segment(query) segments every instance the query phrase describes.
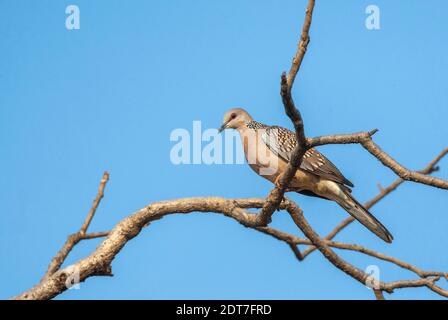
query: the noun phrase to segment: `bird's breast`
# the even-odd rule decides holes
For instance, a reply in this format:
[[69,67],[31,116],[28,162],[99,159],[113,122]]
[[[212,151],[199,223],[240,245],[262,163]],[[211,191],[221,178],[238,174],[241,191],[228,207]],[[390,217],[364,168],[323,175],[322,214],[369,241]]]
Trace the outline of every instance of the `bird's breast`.
[[[277,177],[286,170],[288,163],[273,153],[263,141],[261,137],[264,131],[264,129],[253,130],[248,129],[239,131],[246,159],[250,167],[259,175],[274,183]],[[302,170],[298,169],[295,176],[291,182],[289,187],[299,190],[307,189],[311,190],[313,185],[319,180],[315,175],[308,173]]]
[[284,171],[286,164],[283,160],[279,158],[266,146],[261,137],[263,130],[245,130],[240,133],[246,159],[251,168],[258,174],[273,182],[280,173]]

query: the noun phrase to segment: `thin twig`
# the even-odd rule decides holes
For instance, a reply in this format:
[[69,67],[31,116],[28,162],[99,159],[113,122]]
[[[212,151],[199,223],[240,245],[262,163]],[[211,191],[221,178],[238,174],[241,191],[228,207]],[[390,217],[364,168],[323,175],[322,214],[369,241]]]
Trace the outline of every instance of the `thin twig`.
[[97,194],[94,200],[91,208],[79,232],[82,234],[85,234],[92,220],[101,201],[101,200],[104,196],[104,190],[109,179],[109,174],[106,170],[106,172],[104,172],[102,180],[101,180]]
[[104,172],[102,179],[100,183],[96,198],[93,202],[92,206],[82,226],[79,231],[69,236],[63,246],[53,258],[50,263],[48,267],[46,272],[41,280],[41,283],[45,281],[52,275],[59,270],[61,266],[64,262],[69,254],[72,250],[81,240],[98,238],[99,237],[104,237],[108,235],[108,232],[98,232],[94,233],[86,234],[88,228],[104,195],[104,190],[109,179],[109,172]]
[[288,87],[292,88],[294,81],[299,70],[307,49],[307,47],[310,41],[309,32],[311,25],[313,12],[315,4],[315,0],[309,0],[306,11],[304,23],[302,29],[301,36],[296,53],[293,59],[291,67],[287,77]]

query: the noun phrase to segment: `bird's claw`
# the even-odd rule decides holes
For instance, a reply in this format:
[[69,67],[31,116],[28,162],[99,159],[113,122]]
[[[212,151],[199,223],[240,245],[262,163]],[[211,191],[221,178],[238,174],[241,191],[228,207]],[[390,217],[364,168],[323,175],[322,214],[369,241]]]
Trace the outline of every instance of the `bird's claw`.
[[280,182],[280,176],[276,177],[276,178],[274,182],[275,187],[279,189],[282,189],[283,186],[282,185]]

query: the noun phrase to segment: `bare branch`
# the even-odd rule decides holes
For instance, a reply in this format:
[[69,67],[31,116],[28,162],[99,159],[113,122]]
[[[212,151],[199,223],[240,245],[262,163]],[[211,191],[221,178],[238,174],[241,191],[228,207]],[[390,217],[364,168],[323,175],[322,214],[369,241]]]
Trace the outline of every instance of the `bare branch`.
[[291,94],[293,84],[306,52],[309,41],[309,32],[312,20],[312,16],[315,3],[315,0],[309,0],[306,11],[305,18],[300,39],[296,53],[293,59],[291,67],[287,76],[284,72],[281,77],[281,94],[286,113],[291,120],[296,130],[296,136],[298,143],[292,154],[291,160],[283,174],[278,178],[278,183],[268,196],[265,204],[260,213],[259,222],[266,225],[271,221],[271,217],[274,212],[279,206],[283,198],[285,191],[295,174],[301,163],[303,156],[307,149],[306,138],[304,129],[303,120],[300,113],[294,104]]
[[374,289],[373,291],[374,291],[375,296],[376,300],[385,300],[384,296],[381,290]]
[[97,238],[106,237],[108,236],[110,232],[108,231],[104,232],[94,232],[86,234],[82,236],[82,240],[94,239]]
[[293,59],[292,64],[290,70],[288,74],[287,81],[289,88],[292,88],[295,78],[299,70],[307,49],[310,39],[309,35],[309,31],[311,26],[313,10],[314,10],[315,2],[314,0],[309,0],[306,11],[304,23],[302,28],[301,37],[300,42],[299,40],[297,51]]
[[[379,147],[371,138],[372,132],[368,133],[360,133],[340,135],[321,136],[321,137],[307,139],[307,143],[311,147],[328,144],[352,144],[356,143],[360,144],[370,153],[376,158],[385,166],[391,169],[396,174],[404,180],[416,182],[443,189],[448,189],[448,181],[442,179],[429,176],[426,174],[416,171],[412,171],[404,167]],[[448,148],[441,153],[445,154],[440,157],[443,157],[447,153]]]
[[362,146],[368,151],[379,160],[382,164],[391,169],[400,177],[405,180],[412,181],[443,189],[448,189],[448,181],[438,178],[433,177],[414,171],[409,170],[404,167],[386,153],[376,144],[370,139],[363,141]]
[[[324,256],[330,262],[336,267],[350,276],[362,284],[366,285],[369,276],[364,272],[348,263],[331,250],[329,246],[324,239],[321,239],[315,231],[311,227],[305,218],[302,211],[294,202],[287,200],[285,204],[287,210],[295,223],[312,243]],[[411,287],[420,287],[425,286],[438,293],[444,296],[448,292],[438,287],[434,283],[440,279],[440,275],[436,275],[435,277],[426,277],[415,280],[404,280],[387,283],[380,281],[378,281],[376,290],[391,293],[396,289]],[[372,254],[381,255],[374,252],[358,246],[358,249],[362,249]],[[398,261],[397,259],[391,258],[392,261]],[[375,294],[378,298],[378,293]]]
[[[323,239],[325,244],[328,246],[336,249],[347,250],[367,255],[393,264],[401,268],[405,269],[414,273],[421,278],[436,277],[443,277],[448,280],[448,272],[430,271],[426,271],[394,257],[389,256],[364,247],[356,244],[349,244]],[[310,240],[301,238],[269,227],[258,227],[257,230],[266,234],[270,235],[278,240],[286,242],[291,248],[298,260],[301,261],[303,257],[302,253],[296,251],[297,245],[309,245],[313,243]],[[448,291],[438,287],[435,283],[426,286],[430,289],[441,296],[448,297]],[[382,294],[381,290],[376,290],[376,298],[380,293]],[[409,283],[413,286],[416,284],[414,282]],[[404,282],[397,282],[402,286]]]
[[331,250],[324,240],[320,238],[316,232],[312,229],[308,222],[304,218],[302,210],[293,202],[289,200],[287,203],[287,210],[294,222],[305,235],[312,243],[324,256],[328,260],[336,267],[350,276],[361,283],[365,285],[368,278],[367,274],[356,268],[341,258]]
[[96,197],[93,202],[92,206],[79,232],[82,234],[86,233],[89,226],[104,195],[104,190],[109,179],[109,174],[108,172],[104,172],[103,177],[100,183],[99,189]]
[[414,273],[420,277],[441,276],[448,277],[448,272],[429,271],[425,271],[411,264],[398,259],[375,251],[356,244],[350,244],[344,243],[328,240],[324,240],[324,243],[331,247],[344,250],[348,250],[357,252],[365,254],[379,259],[385,261],[389,262]]
[[304,259],[303,255],[299,249],[298,246],[292,243],[288,243],[288,244],[298,260],[301,261]]
[[105,232],[86,234],[88,228],[104,195],[104,190],[107,183],[109,179],[109,172],[104,172],[102,179],[100,183],[97,195],[93,202],[92,206],[82,226],[79,231],[69,236],[63,246],[51,261],[48,267],[46,272],[41,281],[45,281],[46,280],[57,271],[58,271],[71,251],[81,240],[90,239],[107,236],[109,232]]
[[[387,187],[381,189],[379,193],[374,197],[365,203],[364,206],[366,209],[370,209],[372,207],[388,195],[399,187],[405,180],[398,178]],[[438,170],[437,164],[441,160],[448,154],[448,147],[439,153],[426,167],[418,172],[422,174],[430,174]],[[329,240],[333,239],[337,234],[354,221],[354,217],[348,217],[339,223],[324,239]],[[308,256],[311,253],[317,249],[311,245],[310,247],[304,250],[303,255],[304,258]]]
[[65,250],[61,253],[62,258],[58,259],[50,265],[51,270],[59,270],[53,273],[51,271],[41,282],[31,289],[15,298],[18,299],[50,299],[54,297],[67,289],[65,282],[67,278],[72,276],[75,271],[79,274],[79,278],[81,282],[91,276],[107,274],[112,261],[116,255],[125,245],[130,240],[139,234],[143,227],[150,222],[159,219],[168,214],[179,213],[202,212],[215,212],[224,214],[235,219],[245,226],[249,226],[253,225],[257,215],[246,212],[243,208],[252,207],[261,208],[264,202],[262,199],[249,199],[229,200],[211,197],[209,198],[194,198],[169,201],[163,201],[152,204],[142,209],[118,223],[108,236],[92,254],[72,265],[60,270],[56,269],[56,265],[60,266],[60,262],[71,250]]
[[[379,280],[373,292],[378,300],[384,300],[383,292],[392,293],[394,289],[413,287],[426,287],[440,295],[448,297],[448,291],[435,284],[442,277],[448,279],[448,273],[435,271],[426,271],[396,258],[375,251],[359,245],[332,241],[334,236],[352,222],[353,218],[344,219],[324,240],[314,231],[305,218],[299,206],[289,199],[284,199],[285,191],[300,165],[304,154],[308,149],[319,145],[356,143],[360,144],[384,165],[390,168],[400,177],[386,188],[381,188],[378,195],[365,204],[368,209],[393,191],[406,180],[417,182],[440,188],[448,189],[448,181],[428,176],[437,169],[436,165],[448,152],[448,147],[422,171],[410,171],[396,161],[373,142],[372,137],[378,130],[344,135],[337,135],[307,138],[305,134],[303,120],[299,111],[295,106],[291,93],[293,84],[306,52],[309,41],[309,34],[315,1],[309,0],[299,43],[288,76],[284,73],[281,78],[281,94],[285,111],[294,126],[298,143],[292,154],[291,161],[266,199],[228,199],[212,197],[182,199],[156,202],[145,207],[122,220],[109,232],[86,233],[104,194],[104,190],[110,175],[105,171],[97,195],[83,224],[78,232],[69,236],[65,244],[51,262],[45,275],[39,284],[18,296],[14,299],[49,299],[67,290],[66,280],[76,272],[80,282],[92,276],[111,276],[111,264],[115,257],[128,242],[139,234],[143,228],[153,221],[158,220],[169,214],[185,214],[193,212],[215,212],[234,219],[244,226],[266,234],[286,243],[300,261],[317,248],[330,263],[365,286],[369,275],[347,262],[334,252],[332,248],[357,252],[389,262],[416,274],[420,279],[395,281],[387,283]],[[87,257],[63,269],[61,266],[72,249],[82,240],[106,237],[97,249]],[[305,234],[307,240],[267,226],[271,220],[273,212],[282,209],[287,210],[295,224]],[[261,208],[260,214],[249,213],[246,208]],[[304,253],[299,250],[298,245],[310,245]]]
[[[205,198],[193,198],[156,202],[140,210],[119,222],[110,233],[95,233],[86,235],[86,237],[107,235],[107,237],[95,251],[87,257],[52,274],[31,289],[16,297],[16,299],[49,299],[59,294],[67,289],[65,282],[67,278],[72,276],[76,271],[81,281],[93,276],[111,275],[111,263],[117,254],[131,239],[139,234],[143,227],[149,223],[174,213],[209,212],[220,213],[237,221],[244,226],[260,231],[287,243],[289,247],[295,246],[297,250],[293,250],[297,259],[301,259],[302,255],[296,246],[300,244],[316,244],[316,236],[318,242],[323,245],[324,256],[331,259],[332,263],[351,275],[356,275],[358,282],[368,276],[364,273],[340,259],[329,247],[359,252],[390,262],[415,273],[421,277],[433,279],[437,277],[447,277],[447,273],[439,272],[424,271],[416,267],[397,259],[354,244],[348,244],[320,239],[314,232],[306,221],[302,220],[303,215],[299,207],[289,200],[282,202],[281,209],[287,209],[305,234],[305,235],[315,237],[311,240],[303,239],[269,227],[256,226],[257,214],[246,212],[246,208],[262,208],[266,200],[253,198],[243,199],[229,199],[209,197]],[[426,286],[438,294],[443,295],[447,292],[430,281],[408,280],[395,283],[398,289],[408,286]],[[389,292],[395,287],[388,284],[383,284],[382,290]]]

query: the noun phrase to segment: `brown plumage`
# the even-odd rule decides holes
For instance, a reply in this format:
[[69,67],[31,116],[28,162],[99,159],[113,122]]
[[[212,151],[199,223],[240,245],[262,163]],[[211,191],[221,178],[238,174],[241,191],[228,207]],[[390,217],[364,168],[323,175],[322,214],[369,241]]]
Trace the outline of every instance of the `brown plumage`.
[[[350,187],[355,187],[337,168],[333,163],[317,150],[313,148],[308,150],[304,155],[300,166],[288,187],[288,191],[293,191],[310,196],[314,196],[334,201],[366,227],[389,244],[393,238],[389,231],[367,210],[352,196]],[[239,130],[242,141],[246,158],[251,168],[258,174],[275,183],[280,175],[286,168],[291,159],[292,153],[297,144],[296,136],[292,131],[278,126],[269,126],[255,121],[244,109],[236,108],[227,112],[224,117],[224,122],[220,130],[231,128]]]
[[[335,165],[318,151],[313,148],[306,151],[303,157],[300,168],[327,179],[339,183],[344,184],[350,187],[355,187],[349,180],[345,178]],[[262,135],[262,139],[270,149],[273,152],[287,162],[291,160],[292,153],[297,144],[296,136],[292,131],[278,126],[266,126],[265,134]]]

